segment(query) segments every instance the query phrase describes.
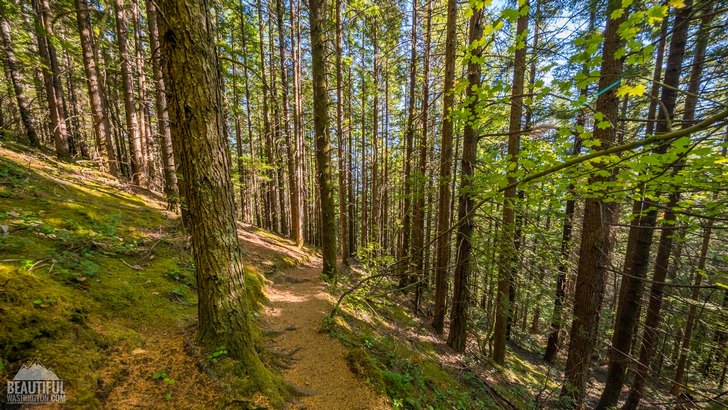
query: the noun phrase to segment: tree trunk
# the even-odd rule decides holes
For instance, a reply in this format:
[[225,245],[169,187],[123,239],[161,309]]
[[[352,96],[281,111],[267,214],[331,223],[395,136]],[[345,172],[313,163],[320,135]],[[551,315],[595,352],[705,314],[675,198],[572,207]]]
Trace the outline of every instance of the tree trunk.
[[415,100],[417,57],[417,27],[418,23],[417,16],[418,1],[412,1],[411,32],[411,43],[409,77],[408,104],[408,112],[404,138],[405,142],[404,169],[404,179],[402,240],[399,255],[405,261],[400,267],[400,276],[399,283],[400,287],[404,287],[415,281],[411,257],[410,248],[412,214],[411,210],[412,198],[412,188],[414,184],[411,177],[411,166],[414,134]]
[[[473,120],[466,123],[463,136],[463,151],[461,167],[461,178],[458,201],[458,226],[456,244],[456,262],[454,274],[454,288],[451,314],[450,318],[451,322],[447,344],[457,352],[464,352],[466,347],[468,312],[468,304],[470,300],[469,279],[471,271],[471,238],[474,227],[474,214],[473,181],[477,156],[477,142],[476,127],[477,121]],[[477,46],[471,50],[472,55],[467,66],[467,74],[468,84],[466,93],[467,109],[471,115],[475,116],[478,103],[478,94],[481,83],[481,58],[483,47]],[[474,9],[470,18],[469,43],[471,46],[483,36],[483,8]]]
[[445,72],[443,88],[443,107],[442,128],[440,150],[440,169],[438,205],[437,234],[435,280],[435,304],[432,323],[434,330],[439,333],[443,331],[446,309],[447,287],[447,280],[449,268],[451,235],[450,230],[450,189],[452,161],[453,120],[450,115],[454,105],[454,94],[455,56],[457,45],[457,0],[447,0],[447,6],[445,56]]
[[147,185],[145,164],[143,152],[141,136],[137,116],[137,110],[134,95],[134,82],[127,38],[128,26],[124,2],[124,0],[114,0],[114,6],[116,17],[116,26],[117,44],[119,51],[123,89],[123,102],[125,110],[125,118],[130,151],[130,156],[132,179],[135,185],[144,187]]
[[684,334],[680,351],[680,355],[677,362],[677,366],[675,376],[670,393],[676,397],[680,395],[688,365],[688,356],[692,339],[692,335],[697,315],[697,305],[699,302],[702,279],[705,272],[707,254],[709,246],[712,227],[712,220],[708,220],[703,230],[703,239],[697,268],[695,273],[694,286],[691,293],[691,301],[685,326]]
[[50,10],[48,0],[33,0],[32,4],[36,15],[36,30],[39,54],[45,66],[42,70],[50,116],[50,126],[54,139],[57,156],[62,159],[70,159],[70,154],[66,118],[64,109],[63,92],[60,78],[60,74],[55,47],[50,40]]
[[516,179],[515,175],[520,147],[520,139],[523,109],[523,98],[526,64],[526,56],[525,37],[522,46],[517,45],[528,29],[528,1],[519,6],[519,14],[516,30],[516,50],[514,54],[514,67],[510,106],[508,149],[508,158],[509,166],[513,169],[508,174],[508,183],[512,186],[504,191],[503,219],[501,233],[500,254],[498,288],[496,298],[496,314],[494,334],[493,360],[500,365],[505,362],[506,344],[508,337],[508,330],[513,308],[515,277],[517,266],[517,247],[515,211],[517,196]]
[[22,123],[26,131],[26,135],[31,146],[40,147],[40,141],[31,116],[31,108],[23,90],[23,86],[20,71],[14,51],[9,24],[4,15],[0,15],[0,33],[2,37],[6,60],[7,69],[11,80]]
[[[561,392],[561,397],[569,397],[576,406],[581,406],[584,398],[592,354],[595,346],[608,266],[611,237],[610,233],[615,214],[615,204],[607,201],[601,196],[585,199],[583,223],[573,309],[573,321],[570,333],[570,342],[565,371],[565,385]],[[599,89],[603,91],[621,77],[624,60],[615,58],[615,52],[624,45],[618,33],[618,26],[627,18],[624,12],[619,18],[608,18],[605,29],[599,85]],[[615,141],[618,110],[618,101],[616,90],[613,86],[599,96],[596,103],[596,111],[602,113],[604,120],[610,123],[609,128],[594,126],[593,139],[599,142],[599,149],[609,148]],[[614,177],[595,174],[589,178],[589,184],[597,184],[610,181]],[[613,11],[621,7],[621,0],[610,0],[606,15],[611,16]],[[595,164],[596,168],[604,167],[604,164]]]
[[75,0],[76,14],[78,25],[80,43],[86,77],[86,81],[96,140],[100,144],[98,148],[102,155],[106,155],[108,162],[108,169],[111,174],[118,177],[119,170],[114,148],[111,126],[107,115],[105,89],[99,80],[99,76],[94,49],[93,33],[91,29],[87,0]]
[[371,200],[370,232],[369,241],[376,244],[374,251],[377,256],[379,252],[380,218],[380,190],[378,170],[379,160],[378,144],[379,142],[379,90],[380,86],[379,63],[379,47],[377,33],[378,18],[373,18],[373,32],[371,40],[373,44],[373,88],[372,121],[372,144],[370,196]]
[[257,0],[258,27],[260,59],[260,71],[261,81],[263,89],[262,94],[263,121],[264,129],[263,129],[267,162],[271,168],[266,173],[268,177],[264,210],[265,216],[265,222],[264,227],[268,229],[274,230],[277,217],[275,210],[275,205],[276,199],[274,170],[273,168],[275,164],[273,152],[273,139],[270,122],[268,100],[270,91],[268,85],[266,73],[264,31],[264,24],[261,0]]
[[[604,409],[616,406],[625,380],[626,372],[632,359],[628,354],[632,348],[634,332],[639,319],[644,281],[649,265],[649,256],[652,245],[658,211],[650,201],[643,199],[633,203],[633,220],[628,239],[628,243],[625,255],[624,275],[621,283],[618,307],[610,351],[610,359],[605,387],[597,408]],[[668,120],[672,121],[675,109],[677,93],[672,89],[679,86],[680,75],[689,25],[687,21],[690,11],[690,5],[683,10],[679,10],[674,22],[673,32],[667,59],[667,64],[660,103],[663,108],[658,111],[656,133],[664,133],[668,131]],[[670,144],[663,144],[654,149],[654,153],[661,154],[665,152]],[[656,65],[655,77],[659,78],[659,73]]]
[[198,337],[206,346],[214,348],[225,346],[233,357],[240,359],[252,380],[265,382],[267,373],[258,357],[251,334],[250,306],[244,276],[241,250],[237,235],[235,217],[236,209],[233,191],[228,141],[224,137],[224,118],[219,73],[213,32],[209,31],[212,26],[205,4],[189,0],[162,0],[157,3],[163,16],[159,21],[160,29],[162,65],[167,93],[172,138],[180,159],[179,167],[183,176],[179,183],[185,199],[196,269],[199,299],[198,308]]
[[339,190],[339,216],[341,239],[342,260],[347,266],[350,252],[348,235],[349,236],[347,219],[348,205],[347,206],[348,197],[346,189],[346,177],[347,171],[344,153],[343,112],[344,105],[343,99],[342,36],[343,27],[341,18],[342,10],[342,4],[341,0],[336,0],[336,9],[335,13],[336,23],[336,93],[337,139],[338,145],[337,149],[339,170],[338,174]]
[[174,158],[174,150],[172,144],[164,80],[162,76],[159,49],[159,36],[157,22],[157,13],[156,6],[153,0],[147,0],[147,8],[149,32],[150,46],[152,53],[151,59],[155,86],[155,102],[156,106],[157,122],[164,177],[164,190],[167,197],[167,201],[171,209],[176,209],[179,195],[176,166]]
[[310,22],[314,115],[314,126],[316,146],[316,167],[321,206],[321,234],[323,261],[323,269],[322,274],[325,278],[336,280],[337,272],[337,254],[336,237],[335,212],[331,174],[331,162],[328,154],[330,150],[329,121],[328,111],[329,101],[327,92],[326,69],[326,61],[324,56],[325,42],[325,29],[324,0],[309,0],[309,18]]
[[296,1],[296,16],[294,20],[294,1],[290,0],[290,7],[291,35],[292,53],[294,62],[292,71],[293,75],[294,107],[294,125],[295,153],[294,157],[296,165],[295,170],[296,185],[299,196],[299,200],[297,212],[299,213],[299,229],[301,235],[297,245],[303,244],[303,234],[302,230],[303,220],[303,204],[302,193],[304,182],[304,156],[305,144],[303,134],[303,121],[300,78],[301,74],[300,30],[300,15],[299,11],[300,3]]
[[415,195],[412,214],[413,225],[412,230],[412,243],[409,252],[411,259],[410,265],[417,282],[415,289],[415,312],[419,309],[422,290],[425,277],[424,253],[426,252],[424,243],[425,229],[425,208],[427,161],[427,153],[429,122],[429,100],[430,88],[429,75],[432,7],[431,0],[425,0],[427,4],[425,27],[425,36],[423,48],[423,83],[421,116],[422,122],[422,131],[418,148],[419,152],[418,167],[415,177],[413,193]]

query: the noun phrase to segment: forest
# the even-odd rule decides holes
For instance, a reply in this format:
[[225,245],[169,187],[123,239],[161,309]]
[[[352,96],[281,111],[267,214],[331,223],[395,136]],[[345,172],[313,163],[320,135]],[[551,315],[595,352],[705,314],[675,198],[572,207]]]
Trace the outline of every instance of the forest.
[[31,362],[44,365],[62,385],[56,408],[527,409],[534,408],[709,409],[728,408],[728,66],[728,2],[719,0],[8,0],[0,4],[0,380],[9,386],[0,403],[20,409],[41,401],[36,394],[10,394]]

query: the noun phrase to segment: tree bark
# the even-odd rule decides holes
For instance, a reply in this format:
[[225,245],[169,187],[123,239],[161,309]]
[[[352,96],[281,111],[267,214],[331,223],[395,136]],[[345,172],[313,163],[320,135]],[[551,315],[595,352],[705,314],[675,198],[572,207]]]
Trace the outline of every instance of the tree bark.
[[[260,73],[263,90],[262,95],[263,121],[264,129],[263,129],[267,162],[270,167],[274,167],[275,164],[273,152],[273,139],[269,115],[269,109],[268,100],[270,91],[268,85],[265,64],[265,48],[262,4],[261,0],[257,0],[258,26],[259,41],[260,61]],[[274,169],[272,168],[266,171],[269,180],[265,184],[267,188],[264,209],[265,207],[265,222],[264,227],[268,229],[274,230],[276,225],[277,215],[275,212],[276,205],[275,178]]]
[[60,72],[55,47],[48,37],[53,34],[50,28],[50,9],[48,0],[33,0],[32,4],[36,15],[36,30],[39,54],[45,66],[42,70],[50,116],[50,126],[54,139],[57,156],[62,159],[69,159],[70,155],[66,117],[64,108],[63,93],[60,76]]
[[109,172],[115,176],[119,177],[119,169],[114,147],[110,121],[107,114],[105,90],[99,79],[99,75],[94,48],[93,33],[91,29],[87,0],[75,0],[76,14],[78,25],[80,44],[86,77],[86,81],[96,140],[100,143],[99,150],[102,155],[106,155]]
[[[610,359],[605,387],[597,407],[603,410],[616,405],[624,384],[627,370],[632,360],[628,353],[632,350],[634,335],[639,319],[644,281],[649,265],[649,256],[652,245],[658,211],[654,204],[645,199],[633,203],[633,224],[630,228],[625,256],[624,275],[621,283],[618,307],[610,351]],[[674,22],[660,104],[663,108],[658,111],[656,133],[664,133],[668,131],[668,121],[672,121],[676,104],[677,93],[671,88],[679,86],[680,75],[688,32],[690,9],[689,5],[679,11]],[[662,144],[653,150],[658,154],[665,153],[669,144]],[[654,75],[659,78],[658,71]]]
[[512,315],[515,280],[517,265],[518,240],[516,233],[516,224],[515,211],[518,193],[515,185],[516,179],[515,175],[520,147],[520,139],[523,110],[523,96],[526,66],[526,35],[528,28],[528,1],[520,4],[516,30],[516,43],[514,57],[514,66],[510,105],[508,148],[508,162],[513,171],[508,171],[508,183],[513,186],[504,191],[504,201],[502,221],[498,283],[496,298],[496,315],[494,331],[493,360],[499,364],[505,363],[506,345],[508,337],[510,319]]
[[408,112],[405,133],[404,178],[403,211],[402,239],[400,250],[400,258],[405,260],[401,267],[399,283],[400,287],[404,287],[416,280],[414,275],[411,257],[410,248],[412,213],[411,207],[412,201],[412,189],[414,185],[411,176],[411,168],[414,134],[415,100],[417,57],[417,28],[418,22],[417,15],[418,1],[413,0],[412,5],[411,28],[411,42],[409,76],[408,105]]
[[[450,329],[447,344],[457,352],[465,352],[467,336],[468,304],[470,300],[469,279],[471,272],[471,262],[470,258],[472,249],[471,238],[474,227],[474,217],[472,213],[474,205],[473,190],[473,181],[477,156],[477,147],[478,137],[476,133],[478,121],[477,116],[478,94],[481,83],[481,58],[483,47],[478,45],[471,50],[472,54],[467,66],[467,77],[468,81],[466,95],[468,118],[464,128],[463,145],[458,203],[458,226],[456,244],[456,263],[454,273],[454,282]],[[482,38],[484,29],[483,8],[474,9],[470,19],[469,42],[471,46]]]
[[337,272],[336,260],[337,256],[335,217],[335,212],[331,174],[331,162],[328,154],[331,148],[330,143],[329,117],[328,113],[329,101],[327,90],[326,72],[324,22],[324,0],[309,0],[309,19],[310,23],[314,116],[314,126],[316,146],[316,167],[321,207],[321,239],[323,259],[323,268],[322,275],[328,279],[336,280]]
[[426,277],[425,273],[424,256],[426,251],[424,243],[425,229],[425,209],[427,161],[427,153],[429,122],[429,102],[430,86],[429,75],[431,32],[432,5],[431,0],[426,0],[425,36],[423,48],[423,76],[422,105],[421,110],[422,132],[419,140],[418,153],[418,168],[414,178],[414,184],[413,194],[415,195],[412,213],[412,242],[409,254],[411,258],[410,266],[415,275],[416,282],[414,304],[416,312],[419,308],[423,284]]
[[198,338],[209,347],[225,346],[233,357],[240,359],[251,378],[261,380],[266,372],[257,354],[251,332],[250,309],[244,277],[241,247],[238,240],[235,218],[236,209],[233,191],[228,141],[224,137],[224,117],[217,57],[211,20],[204,3],[188,0],[162,0],[157,3],[163,16],[159,21],[160,29],[162,65],[167,93],[172,139],[180,160],[179,167],[183,176],[179,184],[185,199],[196,269],[199,299],[198,308]]
[[437,233],[435,280],[435,303],[432,326],[437,333],[442,333],[444,325],[444,319],[446,311],[447,285],[447,280],[449,268],[451,236],[450,231],[450,186],[452,171],[453,120],[450,115],[454,105],[454,92],[455,58],[457,38],[456,32],[457,18],[457,0],[447,0],[447,6],[445,56],[445,75],[443,81],[443,112],[440,151],[440,170],[438,204]]
[[127,34],[128,32],[128,25],[125,8],[124,0],[114,0],[114,8],[116,16],[116,28],[117,44],[119,51],[123,92],[123,102],[125,110],[125,118],[127,130],[127,137],[129,144],[132,179],[135,185],[144,187],[147,185],[145,164],[143,152],[141,136],[137,116],[137,109],[134,94],[134,81],[132,77],[132,68],[128,46]]
[[343,26],[341,17],[342,11],[342,4],[341,0],[336,0],[335,22],[336,28],[336,94],[337,101],[336,106],[337,125],[336,123],[338,144],[337,149],[339,170],[338,174],[339,190],[339,215],[341,242],[342,260],[347,266],[350,253],[348,236],[349,237],[347,216],[348,208],[348,197],[346,189],[346,179],[347,169],[344,154],[343,110],[344,106],[343,101],[343,96],[342,37]]
[[[573,321],[570,333],[570,342],[565,371],[565,384],[560,396],[570,398],[574,406],[581,407],[584,399],[591,361],[591,356],[595,346],[609,260],[609,252],[611,248],[611,228],[615,215],[615,204],[607,201],[599,194],[585,200],[584,214],[573,309]],[[618,33],[618,27],[626,18],[628,13],[624,12],[619,18],[609,18],[606,24],[599,83],[599,89],[603,91],[621,77],[624,61],[615,57],[615,53],[624,43]],[[606,149],[613,145],[616,137],[616,128],[619,105],[615,87],[612,87],[599,96],[596,103],[596,109],[610,125],[606,128],[595,125],[592,137],[600,143],[599,148]],[[611,181],[613,176],[602,176],[595,174],[589,178],[589,184],[596,184]],[[611,16],[613,11],[621,7],[621,0],[610,0],[607,9],[607,15]],[[598,168],[605,164],[594,164]]]
[[20,71],[14,51],[9,24],[4,14],[4,10],[0,9],[1,14],[0,17],[0,33],[2,37],[6,60],[7,67],[10,79],[11,80],[22,123],[26,131],[26,135],[31,146],[40,147],[40,141],[34,124],[33,124],[30,105],[24,92]]
[[171,136],[164,80],[162,74],[161,69],[156,5],[153,0],[147,0],[147,8],[149,32],[150,46],[152,53],[151,59],[155,86],[155,99],[160,148],[164,178],[164,189],[169,207],[176,210],[179,194],[176,165],[174,158],[174,151]]

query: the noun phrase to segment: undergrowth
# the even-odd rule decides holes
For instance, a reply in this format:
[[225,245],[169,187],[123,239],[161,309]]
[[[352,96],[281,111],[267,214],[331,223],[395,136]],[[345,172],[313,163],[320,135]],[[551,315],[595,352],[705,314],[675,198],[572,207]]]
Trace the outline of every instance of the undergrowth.
[[[172,344],[180,356],[195,356],[183,348],[181,340],[194,331],[197,299],[193,261],[187,240],[176,217],[167,213],[161,201],[138,195],[104,174],[88,167],[58,162],[36,152],[20,153],[6,149],[7,144],[0,148],[0,318],[0,384],[13,376],[21,365],[33,360],[51,368],[65,382],[68,407],[98,408],[102,406],[116,387],[128,383],[135,373],[129,361],[148,356],[163,363]],[[207,363],[198,383],[212,383],[209,402],[238,400],[261,387],[251,385],[244,365],[227,357],[216,347],[201,348],[199,363],[210,353],[217,360]],[[195,405],[181,391],[182,380],[165,367],[170,376],[154,379],[147,374],[141,375],[158,394],[145,404],[161,403]],[[254,267],[246,265],[245,273],[250,307],[257,311],[265,299],[261,276]],[[250,402],[280,401],[277,386],[268,386],[270,397]],[[184,370],[197,379],[195,366]],[[166,379],[177,383],[159,383]]]
[[[448,371],[441,362],[435,346],[425,338],[419,338],[414,332],[406,331],[419,326],[416,318],[398,304],[390,302],[383,302],[371,294],[375,288],[380,290],[395,285],[382,280],[375,284],[365,285],[344,299],[338,313],[333,320],[328,320],[325,326],[329,332],[351,348],[346,358],[352,371],[371,385],[374,390],[388,396],[394,409],[482,409],[493,408],[497,405],[484,384],[478,382],[478,377],[467,370]],[[344,289],[352,284],[342,280],[340,284]]]

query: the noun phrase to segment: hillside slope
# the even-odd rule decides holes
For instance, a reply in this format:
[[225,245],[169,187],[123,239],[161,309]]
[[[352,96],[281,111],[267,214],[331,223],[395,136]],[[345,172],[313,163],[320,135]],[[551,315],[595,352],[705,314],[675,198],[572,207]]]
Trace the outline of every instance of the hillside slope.
[[[71,164],[59,162],[39,152],[18,152],[18,146],[0,147],[0,328],[0,382],[11,379],[21,365],[33,360],[51,368],[66,383],[67,407],[97,407],[126,408],[135,406],[180,408],[240,406],[242,401],[264,406],[269,402],[262,394],[251,395],[245,390],[245,380],[236,379],[222,350],[215,352],[199,352],[194,341],[196,302],[194,262],[178,217],[164,209],[166,204],[152,192],[138,192],[85,164]],[[268,252],[264,256],[245,247],[247,284],[259,304],[263,302],[261,270],[271,271],[296,265],[305,253]],[[241,225],[241,235],[249,241],[264,241],[256,230]],[[284,240],[268,234],[267,241],[287,246]]]
[[[23,151],[18,145],[0,145],[0,384],[13,377],[21,366],[34,360],[52,369],[65,382],[66,408],[267,408],[280,406],[265,392],[252,392],[223,346],[213,351],[201,351],[194,340],[197,302],[193,258],[178,216],[166,210],[166,203],[153,192],[142,192],[92,168],[89,163],[63,163],[36,151]],[[366,274],[362,267],[349,268],[338,284],[328,286],[319,279],[320,259],[312,250],[296,248],[290,240],[240,223],[239,230],[245,261],[246,283],[256,305],[261,333],[256,336],[266,365],[278,371],[290,392],[288,408],[329,409],[344,403],[354,409],[407,408],[449,408],[460,409],[500,407],[514,400],[507,388],[497,391],[485,384],[475,372],[464,368],[420,320],[404,309],[383,299],[371,300],[367,289],[360,289],[345,300],[335,321],[327,319],[337,295]],[[540,371],[530,383],[542,383]]]

